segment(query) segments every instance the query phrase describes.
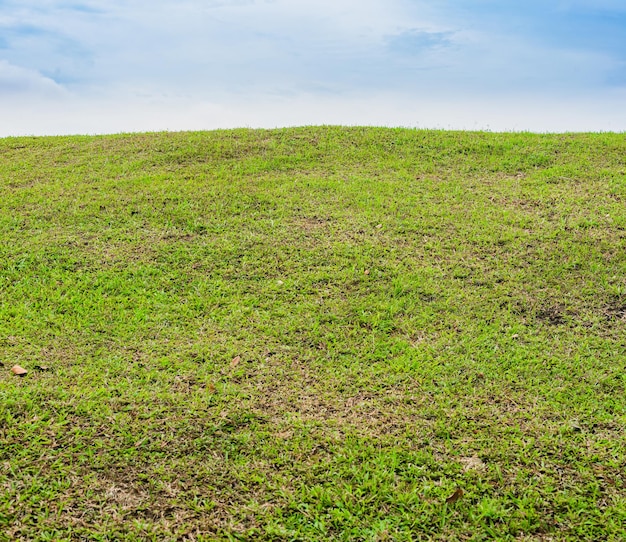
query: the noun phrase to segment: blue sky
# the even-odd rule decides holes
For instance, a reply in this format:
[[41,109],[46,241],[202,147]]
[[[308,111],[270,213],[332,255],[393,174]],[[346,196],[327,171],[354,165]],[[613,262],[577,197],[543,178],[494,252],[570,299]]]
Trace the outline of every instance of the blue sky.
[[313,124],[356,124],[471,129],[554,131],[626,131],[626,2],[614,0],[353,0],[0,0],[0,136],[224,128],[239,126],[266,127]]

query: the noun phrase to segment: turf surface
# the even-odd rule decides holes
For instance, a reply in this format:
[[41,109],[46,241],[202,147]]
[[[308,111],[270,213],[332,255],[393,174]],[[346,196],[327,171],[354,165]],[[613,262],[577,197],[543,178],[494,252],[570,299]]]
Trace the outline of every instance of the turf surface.
[[[507,134],[364,128],[308,127],[299,129],[0,139],[0,541],[25,540],[623,540],[626,536],[626,334],[626,136],[622,134]],[[10,372],[17,363],[29,372],[22,379]]]

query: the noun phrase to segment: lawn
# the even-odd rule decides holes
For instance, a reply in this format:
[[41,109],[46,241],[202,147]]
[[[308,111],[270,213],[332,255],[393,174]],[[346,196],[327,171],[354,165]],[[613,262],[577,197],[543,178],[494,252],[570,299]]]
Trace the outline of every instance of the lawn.
[[[0,540],[198,540],[407,541],[416,540],[625,540],[626,528],[626,134],[511,134],[370,128],[308,127],[287,129],[0,139]],[[29,371],[21,378],[10,371],[15,364]]]

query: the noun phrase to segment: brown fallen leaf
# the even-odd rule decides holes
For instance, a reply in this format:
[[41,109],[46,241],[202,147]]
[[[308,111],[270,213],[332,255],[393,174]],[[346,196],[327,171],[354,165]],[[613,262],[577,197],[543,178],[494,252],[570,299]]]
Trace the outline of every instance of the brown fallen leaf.
[[232,366],[230,367],[235,367],[240,363],[241,359],[241,357],[239,356],[235,356],[237,357],[233,358],[230,365]]
[[26,375],[27,374],[27,370],[18,365],[14,365],[11,370],[14,374],[19,376],[22,377]]
[[462,489],[461,488],[457,488],[452,495],[451,495],[446,499],[446,503],[449,504],[453,504],[455,503],[463,497],[464,493]]
[[209,383],[207,387],[208,387],[208,391],[211,393],[215,393],[216,391],[216,387],[214,383]]
[[367,268],[364,272],[365,275],[369,275],[370,274],[370,270],[368,269]]

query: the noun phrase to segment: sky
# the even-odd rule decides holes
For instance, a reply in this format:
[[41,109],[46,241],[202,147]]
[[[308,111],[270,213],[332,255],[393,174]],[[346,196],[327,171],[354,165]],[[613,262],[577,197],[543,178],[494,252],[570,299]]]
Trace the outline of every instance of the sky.
[[563,132],[568,131],[626,131],[626,0],[303,0],[0,0],[0,137],[22,135],[91,134],[171,130],[198,130],[240,127],[275,127],[332,124],[505,131]]

